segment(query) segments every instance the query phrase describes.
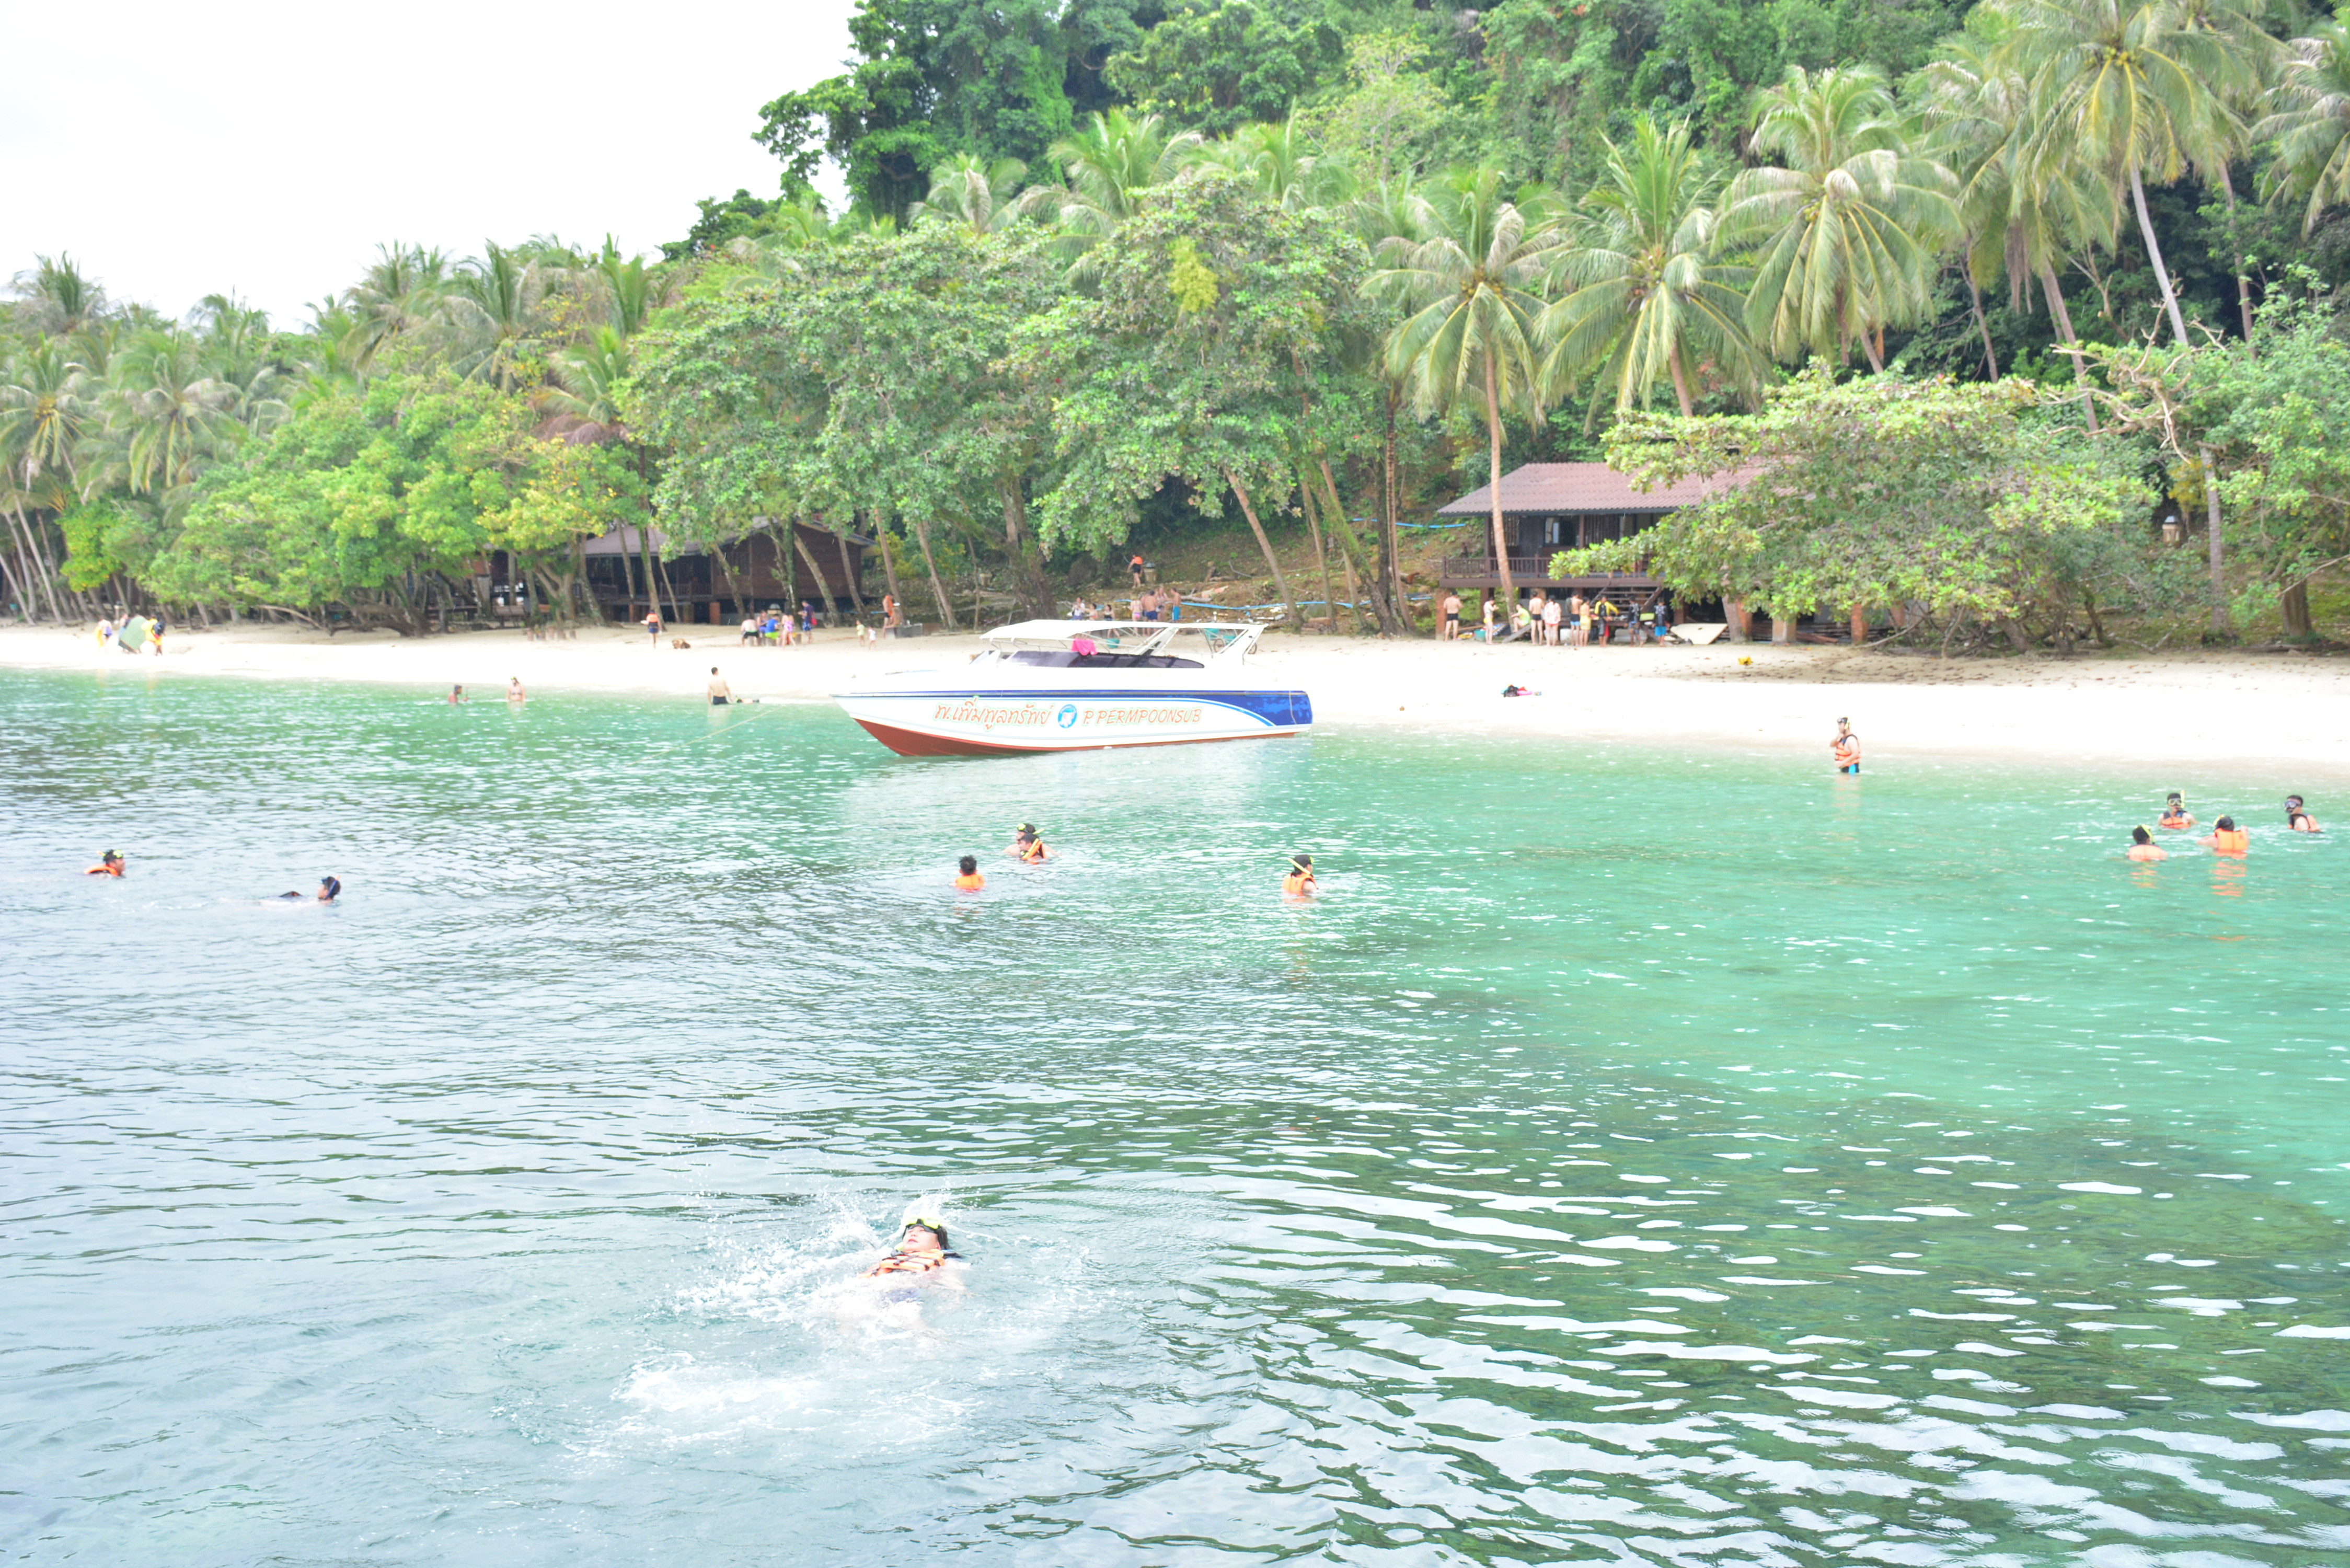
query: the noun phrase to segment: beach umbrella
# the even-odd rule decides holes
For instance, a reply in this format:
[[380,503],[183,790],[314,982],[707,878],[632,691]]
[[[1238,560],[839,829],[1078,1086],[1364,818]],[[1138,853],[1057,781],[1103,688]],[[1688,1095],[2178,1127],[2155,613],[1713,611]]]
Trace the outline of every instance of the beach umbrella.
[[118,634],[118,645],[124,649],[135,652],[143,649],[147,642],[152,623],[145,616],[136,616],[126,623]]

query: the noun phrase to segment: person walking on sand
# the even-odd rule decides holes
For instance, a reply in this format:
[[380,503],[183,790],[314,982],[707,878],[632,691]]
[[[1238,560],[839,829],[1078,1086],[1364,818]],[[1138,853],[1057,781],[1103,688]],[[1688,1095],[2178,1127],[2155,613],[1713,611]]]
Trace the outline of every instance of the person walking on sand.
[[1838,732],[1831,743],[1835,768],[1837,773],[1857,775],[1861,770],[1861,746],[1856,735],[1851,730],[1848,717],[1837,720]]
[[662,620],[657,607],[649,612],[643,622],[652,644],[657,647],[663,629]]
[[1132,587],[1138,590],[1143,588],[1147,563],[1143,556],[1138,552],[1132,556],[1129,564]]
[[728,706],[733,701],[731,690],[720,673],[719,668],[712,666],[710,670],[710,679],[707,685],[707,693],[710,706]]
[[1440,640],[1457,639],[1460,634],[1462,602],[1458,591],[1449,591],[1441,603],[1441,621]]
[[2149,829],[2142,825],[2132,829],[2132,844],[2126,856],[2129,860],[2141,862],[2156,862],[2169,858],[2168,853],[2154,843]]

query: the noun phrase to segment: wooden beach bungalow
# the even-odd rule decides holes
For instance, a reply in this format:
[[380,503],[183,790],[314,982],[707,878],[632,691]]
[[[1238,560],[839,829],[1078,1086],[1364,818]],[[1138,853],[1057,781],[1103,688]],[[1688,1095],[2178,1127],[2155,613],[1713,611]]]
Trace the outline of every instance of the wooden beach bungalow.
[[621,528],[586,543],[588,582],[598,607],[609,619],[641,620],[652,603],[643,568],[646,545],[650,545],[663,606],[673,603],[688,620],[720,624],[772,606],[794,606],[811,597],[828,609],[850,610],[858,598],[877,599],[863,585],[866,552],[875,542],[864,535],[794,523],[788,544],[778,529],[756,531],[714,553],[697,545],[683,545],[671,560],[660,558],[670,541],[660,529]]
[[[1648,492],[1635,491],[1624,476],[1603,462],[1528,463],[1503,475],[1502,507],[1511,576],[1518,588],[1605,597],[1630,612],[1651,607],[1666,592],[1663,585],[1641,572],[1554,576],[1551,560],[1561,550],[1635,536],[1679,507],[1705,498],[1711,483],[1692,480]],[[1498,590],[1501,581],[1490,525],[1492,487],[1485,484],[1437,510],[1440,520],[1467,523],[1458,535],[1464,550],[1441,557],[1439,581],[1444,589]],[[1718,605],[1677,604],[1680,619],[1722,619]]]

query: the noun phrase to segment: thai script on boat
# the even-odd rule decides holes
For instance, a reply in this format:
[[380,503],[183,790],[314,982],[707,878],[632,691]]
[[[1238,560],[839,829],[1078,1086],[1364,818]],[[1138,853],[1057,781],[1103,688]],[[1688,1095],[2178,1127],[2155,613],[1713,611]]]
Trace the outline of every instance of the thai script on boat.
[[934,714],[934,722],[977,725],[989,730],[1000,727],[1043,726],[1050,721],[1050,708],[1033,703],[1012,706],[987,706],[967,699],[960,701],[938,703]]

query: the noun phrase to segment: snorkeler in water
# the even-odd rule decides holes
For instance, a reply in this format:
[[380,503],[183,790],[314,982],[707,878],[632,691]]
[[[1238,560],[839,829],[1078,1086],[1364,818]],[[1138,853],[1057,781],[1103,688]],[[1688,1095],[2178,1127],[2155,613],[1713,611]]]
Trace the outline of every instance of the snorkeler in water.
[[2220,854],[2241,857],[2249,853],[2249,832],[2238,826],[2230,815],[2223,815],[2218,818],[2212,834],[2198,841],[2200,846]]
[[2287,796],[2284,804],[2288,826],[2293,831],[2313,834],[2323,833],[2322,829],[2305,811],[2303,797],[2294,794]]
[[1039,863],[1050,857],[1050,852],[1033,824],[1024,823],[1019,826],[1009,853],[1025,863]]
[[2197,819],[2185,809],[2181,794],[2173,790],[2167,796],[2163,811],[2157,825],[2162,828],[2174,830],[2189,828],[2195,825]]
[[948,1263],[962,1262],[961,1254],[951,1251],[947,1232],[941,1221],[932,1215],[910,1214],[904,1220],[898,1242],[890,1252],[865,1272],[862,1278],[898,1281],[909,1277],[918,1280],[927,1275],[942,1274]]
[[958,864],[959,871],[953,885],[959,890],[973,891],[984,889],[985,881],[978,867],[977,858],[973,856],[967,855],[961,857]]
[[1284,898],[1295,899],[1309,898],[1318,896],[1318,888],[1310,854],[1299,853],[1291,857],[1289,872],[1284,877],[1283,888]]
[[2168,858],[2168,852],[2154,844],[2150,831],[2142,825],[2132,828],[2132,846],[2127,852],[2127,858],[2133,861],[2152,862]]
[[[339,880],[331,875],[322,877],[316,897],[316,901],[321,903],[333,903],[342,888]],[[305,901],[306,896],[296,891],[288,891],[277,896],[276,901]]]
[[127,863],[122,856],[116,850],[109,848],[103,853],[99,864],[87,868],[85,875],[120,877],[124,876],[127,868]]

